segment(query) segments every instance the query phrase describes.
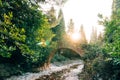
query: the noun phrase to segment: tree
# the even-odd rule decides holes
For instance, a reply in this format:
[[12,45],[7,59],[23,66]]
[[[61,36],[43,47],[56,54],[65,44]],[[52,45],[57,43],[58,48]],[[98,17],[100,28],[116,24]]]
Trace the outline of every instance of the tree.
[[59,12],[58,19],[57,20],[59,21],[57,26],[53,28],[52,29],[54,33],[55,35],[56,33],[56,35],[53,40],[56,41],[57,41],[59,47],[63,42],[64,40],[64,35],[66,34],[65,31],[65,27],[64,16],[61,8]]
[[113,13],[118,11],[120,8],[120,0],[113,0],[112,9]]
[[66,4],[67,0],[58,0],[60,1],[56,0],[33,0],[37,3],[40,2],[47,3],[51,5],[56,5],[60,7],[62,7],[64,4],[65,2]]
[[[102,18],[102,21],[100,21],[100,24],[104,25],[105,29],[103,37],[103,40],[101,34],[99,34],[98,38],[98,42],[99,40],[101,41],[102,39],[102,42],[99,43],[99,42],[95,44],[91,44],[94,45],[98,45],[93,47],[92,46],[88,46],[87,44],[87,46],[83,45],[83,49],[86,49],[86,50],[84,50],[86,54],[87,53],[88,53],[87,55],[85,54],[84,57],[88,61],[85,61],[85,66],[84,73],[85,71],[85,76],[83,80],[87,80],[85,79],[88,78],[92,80],[97,80],[101,78],[103,80],[118,80],[120,79],[119,74],[120,76],[120,5],[119,7],[120,3],[120,0],[113,0],[113,10],[112,14],[111,19],[105,18],[101,16],[103,15],[99,15],[100,18]],[[97,42],[96,36],[96,32],[94,28],[92,31],[92,40],[90,41],[96,41],[94,40],[95,38]],[[94,48],[90,50],[89,49],[91,48]],[[89,60],[86,58],[90,58]],[[92,53],[93,54],[89,54],[91,53],[92,52]],[[100,44],[102,43],[103,45]],[[89,51],[85,51],[87,50],[88,50]],[[93,52],[92,51],[94,51],[96,52]],[[92,59],[93,57],[93,61]]]
[[120,38],[119,40],[120,36],[119,37],[120,33],[120,25],[119,27],[120,21],[120,9],[119,5],[120,1],[118,0],[114,0],[113,3],[113,8],[114,6],[112,14],[111,19],[109,19],[109,20],[105,18],[104,20],[103,18],[103,25],[105,26],[104,41],[105,42],[104,45],[105,51],[109,56],[107,57],[107,61],[111,62],[110,64],[113,66],[109,69],[114,72],[109,78],[116,80],[119,80],[120,78],[119,76],[120,72],[120,67],[119,69],[120,65]]
[[74,32],[74,23],[72,19],[71,18],[68,24],[68,31],[67,32],[71,34]]
[[[105,30],[105,40],[107,45],[105,46],[108,48],[106,48],[110,54],[111,51],[112,56],[118,58],[119,52],[119,44],[120,42],[119,37],[120,31],[119,33],[120,29],[120,25],[119,27],[120,21],[119,23],[120,19],[119,20],[120,16],[120,13],[119,15],[120,11],[119,12],[120,8],[120,7],[116,6],[118,5],[120,1],[119,0],[115,0],[115,3],[113,0],[113,4],[117,5],[114,7],[117,8],[112,10],[114,11],[112,15],[111,20],[105,21],[104,20]],[[117,12],[119,14],[114,14],[114,12]]]
[[97,31],[96,27],[92,27],[92,31],[91,35],[90,42],[91,43],[93,44],[97,42]]
[[0,13],[0,18],[3,19],[3,14],[5,13],[12,12],[13,14],[13,18],[11,22],[17,26],[17,27],[24,28],[25,30],[26,37],[27,35],[25,42],[26,40],[26,43],[30,45],[30,44],[34,44],[35,38],[34,39],[34,34],[32,33],[36,32],[36,30],[44,25],[45,19],[44,21],[45,17],[42,13],[42,12],[38,10],[38,6],[34,4],[33,6],[32,3],[28,0],[23,0],[19,1],[13,0],[9,0],[11,1],[2,1],[2,4],[4,5],[2,5],[0,10],[1,14]]
[[[52,40],[52,43],[57,43],[54,45],[55,44],[51,45],[55,47],[54,48],[52,52],[50,54],[48,58],[48,62],[47,60],[48,66],[49,64],[51,60],[51,59],[55,53],[57,49],[58,51],[59,47],[60,49],[62,45],[63,46],[65,41],[64,37],[65,33],[65,27],[64,16],[61,8],[59,11],[59,12],[57,20],[58,21],[58,25],[56,25],[56,26],[51,28],[53,32],[55,35]],[[60,53],[61,53],[61,49],[57,52]]]
[[103,43],[103,33],[100,32],[97,38],[97,44],[102,45]]
[[[1,22],[0,25],[0,56],[3,57],[7,57],[9,58],[20,59],[15,61],[13,60],[10,62],[15,62],[19,61],[19,63],[22,59],[21,60],[20,55],[24,55],[24,56],[32,53],[32,49],[31,51],[29,48],[25,43],[25,41],[26,37],[24,28],[17,28],[16,25],[11,22],[12,18],[13,17],[12,12],[7,13],[9,14],[4,14],[4,22]],[[16,55],[17,54],[15,53],[19,54],[15,57],[12,56]]]
[[58,23],[57,24],[57,19],[55,14],[55,10],[53,6],[51,8],[47,13],[48,22],[49,22],[51,27],[55,27]]
[[81,25],[80,29],[79,33],[80,31],[80,44],[86,44],[87,43],[86,36],[85,34],[83,25]]
[[[44,59],[50,48],[45,46],[46,47],[40,46],[35,45],[43,39],[48,42],[49,41],[50,43],[50,41],[53,36],[53,34],[50,28],[50,24],[48,22],[47,16],[41,12],[38,8],[39,6],[35,4],[35,3],[30,0],[19,0],[21,1],[15,0],[0,0],[0,29],[1,27],[0,32],[1,33],[0,36],[1,40],[0,41],[0,47],[1,53],[0,53],[2,57],[7,57],[7,56],[17,62],[18,60],[19,62],[19,58],[24,59],[22,63],[22,66],[24,63],[24,65],[31,64],[39,62],[40,64],[38,65],[40,65],[45,61]],[[28,66],[31,67],[30,65]]]

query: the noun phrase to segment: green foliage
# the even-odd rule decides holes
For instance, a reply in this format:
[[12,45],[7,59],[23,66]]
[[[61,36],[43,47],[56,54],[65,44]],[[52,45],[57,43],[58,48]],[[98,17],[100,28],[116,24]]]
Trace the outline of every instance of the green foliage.
[[120,63],[120,24],[119,26],[120,22],[120,19],[118,17],[119,14],[118,13],[116,18],[114,15],[115,15],[117,14],[113,14],[114,17],[110,20],[105,22],[104,24],[106,28],[105,29],[105,47],[104,45],[106,52],[111,56],[107,58],[113,62],[111,64],[113,65],[113,69],[111,69],[114,73],[112,77],[113,77],[114,80],[116,80],[120,79],[119,77],[120,71],[120,67],[119,69]]
[[[54,35],[51,30],[50,28],[50,24],[48,21],[47,17],[39,9],[38,5],[32,1],[30,0],[0,0],[0,60],[4,59],[3,61],[0,61],[0,62],[4,63],[4,62],[5,58],[7,61],[7,62],[11,62],[13,64],[21,65],[19,66],[25,69],[23,70],[27,70],[25,68],[28,70],[33,67],[41,66],[45,61],[50,51],[52,46],[51,45],[45,46],[41,46],[35,45],[40,42],[41,42],[42,39],[46,42],[50,44],[51,42],[51,40]],[[9,58],[7,59],[5,57]]]
[[70,59],[58,53],[57,52],[51,61],[52,62],[59,62],[68,60]]
[[[46,22],[48,21],[44,22],[47,24],[42,25],[44,26],[40,28],[35,32],[34,33],[36,37],[36,42],[41,42],[42,39],[46,40],[45,41],[49,40],[47,41],[51,41],[51,39],[55,36],[52,31],[51,31],[49,26],[47,25],[50,25]],[[49,35],[48,36],[48,34],[49,34]]]
[[10,13],[9,11],[8,15],[6,14],[4,14],[4,22],[1,22],[0,27],[0,34],[1,32],[0,36],[1,40],[0,38],[0,48],[1,46],[0,51],[0,55],[4,57],[9,57],[13,54],[11,53],[16,50],[16,46],[17,47],[21,50],[22,51],[20,52],[25,54],[29,52],[29,51],[28,47],[24,44],[26,36],[25,35],[25,31],[22,27],[21,29],[16,27],[14,24],[13,25],[11,21],[13,16],[11,11]]
[[107,56],[108,58],[109,56],[110,55],[106,54],[105,49],[101,48],[102,47],[96,44],[88,44],[86,45],[82,45],[82,49],[84,49],[85,53],[83,57],[82,57],[85,62],[85,66],[83,71],[81,75],[82,75],[82,79],[85,80],[96,80],[100,79],[105,80],[109,80],[109,79],[111,80],[113,74],[114,74],[112,70],[113,69],[113,65],[111,64],[112,62],[113,61],[107,60]]
[[104,56],[100,56],[98,57],[97,57],[93,60],[92,60],[85,62],[85,66],[83,72],[84,70],[83,75],[84,75],[83,80],[96,80],[100,79],[105,80],[115,80],[111,78],[113,77],[112,76],[114,73],[112,69],[113,67],[111,63],[111,61],[104,61],[106,60],[102,57]]
[[82,57],[85,61],[89,60],[87,61],[92,60],[94,59],[100,55],[104,55],[103,54],[102,50],[100,46],[95,44],[84,44],[81,46],[84,51],[84,56]]
[[[120,22],[120,16],[119,12],[120,13],[119,9],[115,9],[113,12],[113,13],[110,20],[106,19],[108,18],[103,18],[102,15],[99,14],[99,17],[103,20],[99,22],[101,23],[100,24],[104,25],[105,27],[104,42],[102,47],[102,45],[96,46],[86,45],[88,46],[82,46],[84,50],[85,48],[85,53],[88,53],[86,54],[85,54],[83,58],[85,61],[85,66],[83,74],[84,76],[83,75],[83,80],[96,80],[100,79],[105,80],[118,80],[120,79],[119,74],[120,76],[120,24],[119,26]],[[98,54],[98,52],[101,53],[103,54]]]
[[56,25],[56,26],[52,28],[52,30],[55,35],[52,40],[58,44],[55,46],[60,47],[60,45],[63,45],[65,41],[65,39],[64,35],[66,34],[65,31],[65,25],[64,16],[62,10],[60,9],[58,16],[57,22],[58,20],[58,25]]
[[114,2],[113,0],[113,12],[110,20],[106,19],[102,19],[104,20],[102,22],[105,27],[105,38],[104,40],[105,44],[104,46],[106,53],[110,56],[106,58],[108,59],[106,60],[111,61],[111,66],[112,64],[111,70],[113,73],[110,78],[113,80],[119,80],[120,78],[119,76],[120,72],[120,67],[119,69],[120,65],[120,7],[118,6],[120,1],[119,0],[115,0]]
[[105,37],[106,43],[105,47],[107,52],[114,58],[119,58],[120,54],[120,44],[119,46],[120,42],[120,38],[119,34],[120,36],[120,31],[119,20],[113,20],[109,21],[106,25],[106,32]]
[[[34,0],[36,3],[39,2],[49,3],[49,5],[55,5],[59,7],[61,7],[69,0],[58,0],[60,1],[56,0]],[[51,4],[51,2],[52,2],[52,3]]]
[[119,48],[119,35],[118,37],[119,32],[118,32],[119,30],[117,26],[115,26],[115,23],[117,22],[111,21],[105,21],[106,29],[104,43],[103,47],[100,43],[100,45],[95,44],[89,45],[91,44],[87,45],[82,45],[83,50],[84,48],[85,54],[83,57],[84,61],[85,61],[85,65],[83,73],[83,80],[96,80],[100,79],[105,80],[119,80],[120,69],[119,66],[120,68],[119,59],[119,52],[120,52],[118,48]]
[[61,9],[60,9],[57,21],[58,21],[58,25],[56,25],[53,29],[52,27],[53,32],[57,35],[55,37],[57,38],[55,39],[59,41],[63,39],[63,35],[65,34],[65,23],[63,13]]
[[53,6],[51,8],[47,13],[48,22],[50,23],[50,27],[54,27],[58,24],[57,21],[55,13],[55,10]]
[[55,54],[52,60],[52,62],[58,61],[60,61],[58,62],[67,60],[72,59],[70,60],[76,59],[80,59],[81,58],[79,54],[75,52],[70,49],[58,49]]
[[61,55],[65,56],[65,57],[73,60],[74,59],[81,59],[80,55],[74,51],[70,49],[63,49]]
[[22,0],[18,1],[14,0],[9,0],[11,1],[3,1],[2,3],[7,5],[2,6],[0,10],[1,14],[0,18],[2,19],[2,16],[4,13],[11,12],[13,13],[13,18],[11,22],[15,24],[17,27],[24,28],[25,30],[26,39],[26,43],[30,45],[33,44],[35,44],[36,40],[35,41],[36,37],[35,39],[35,33],[38,33],[38,29],[42,29],[43,27],[43,26],[47,28],[49,28],[49,25],[45,15],[43,15],[43,14],[39,9],[38,11],[38,6],[35,4],[30,1],[32,0]]
[[[30,57],[27,63],[31,63],[29,65],[33,66],[31,67],[36,67],[43,66],[43,65],[46,61],[48,57],[51,50],[51,48],[49,47],[35,46],[35,51],[36,49],[35,54],[30,55]],[[29,66],[28,66],[28,67],[32,68]]]

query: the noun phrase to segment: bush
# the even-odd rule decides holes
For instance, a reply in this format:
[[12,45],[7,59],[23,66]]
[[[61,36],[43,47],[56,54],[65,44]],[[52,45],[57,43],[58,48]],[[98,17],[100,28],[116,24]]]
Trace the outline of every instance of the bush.
[[113,67],[112,62],[113,61],[107,60],[108,55],[105,54],[104,49],[103,49],[99,46],[95,44],[89,44],[87,45],[83,45],[82,48],[84,49],[85,53],[86,54],[82,57],[85,62],[85,66],[83,71],[81,75],[82,75],[82,79],[85,80],[96,80],[100,79],[105,80],[111,80],[113,73],[113,69],[112,71]]

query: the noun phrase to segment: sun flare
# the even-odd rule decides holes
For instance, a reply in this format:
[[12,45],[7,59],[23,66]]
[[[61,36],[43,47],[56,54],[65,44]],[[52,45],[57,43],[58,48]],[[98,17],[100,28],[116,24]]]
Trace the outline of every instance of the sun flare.
[[[97,33],[100,34],[98,33],[103,32],[104,28],[103,26],[98,24],[99,17],[97,16],[98,14],[99,13],[103,15],[104,16],[109,18],[111,15],[112,9],[111,5],[112,7],[112,1],[114,0],[68,0],[65,4],[63,8],[63,12],[65,17],[64,16],[66,28],[68,24],[68,21],[69,23],[70,19],[73,19],[75,28],[78,29],[79,29],[81,24],[83,25],[85,31],[86,37],[86,38],[89,42],[92,30],[92,27],[95,26],[97,27]],[[73,39],[75,37],[76,40],[77,36],[76,38],[74,35]]]
[[80,34],[78,33],[74,33],[71,35],[71,39],[76,42],[77,41],[81,40],[80,39]]

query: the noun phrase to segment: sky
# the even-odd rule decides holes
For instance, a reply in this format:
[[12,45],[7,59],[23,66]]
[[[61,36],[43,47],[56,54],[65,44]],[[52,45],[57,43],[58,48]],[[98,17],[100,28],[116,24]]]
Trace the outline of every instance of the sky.
[[66,2],[63,8],[63,10],[65,21],[65,25],[67,26],[70,19],[73,19],[76,33],[79,29],[81,25],[81,23],[84,27],[84,29],[86,33],[86,37],[89,41],[90,37],[92,28],[92,26],[97,27],[97,29],[98,33],[102,31],[103,33],[103,28],[104,30],[103,26],[98,25],[98,19],[99,19],[97,15],[98,15],[98,13],[102,14],[103,16],[110,17],[111,13],[112,4],[112,0],[68,0],[67,4]]

